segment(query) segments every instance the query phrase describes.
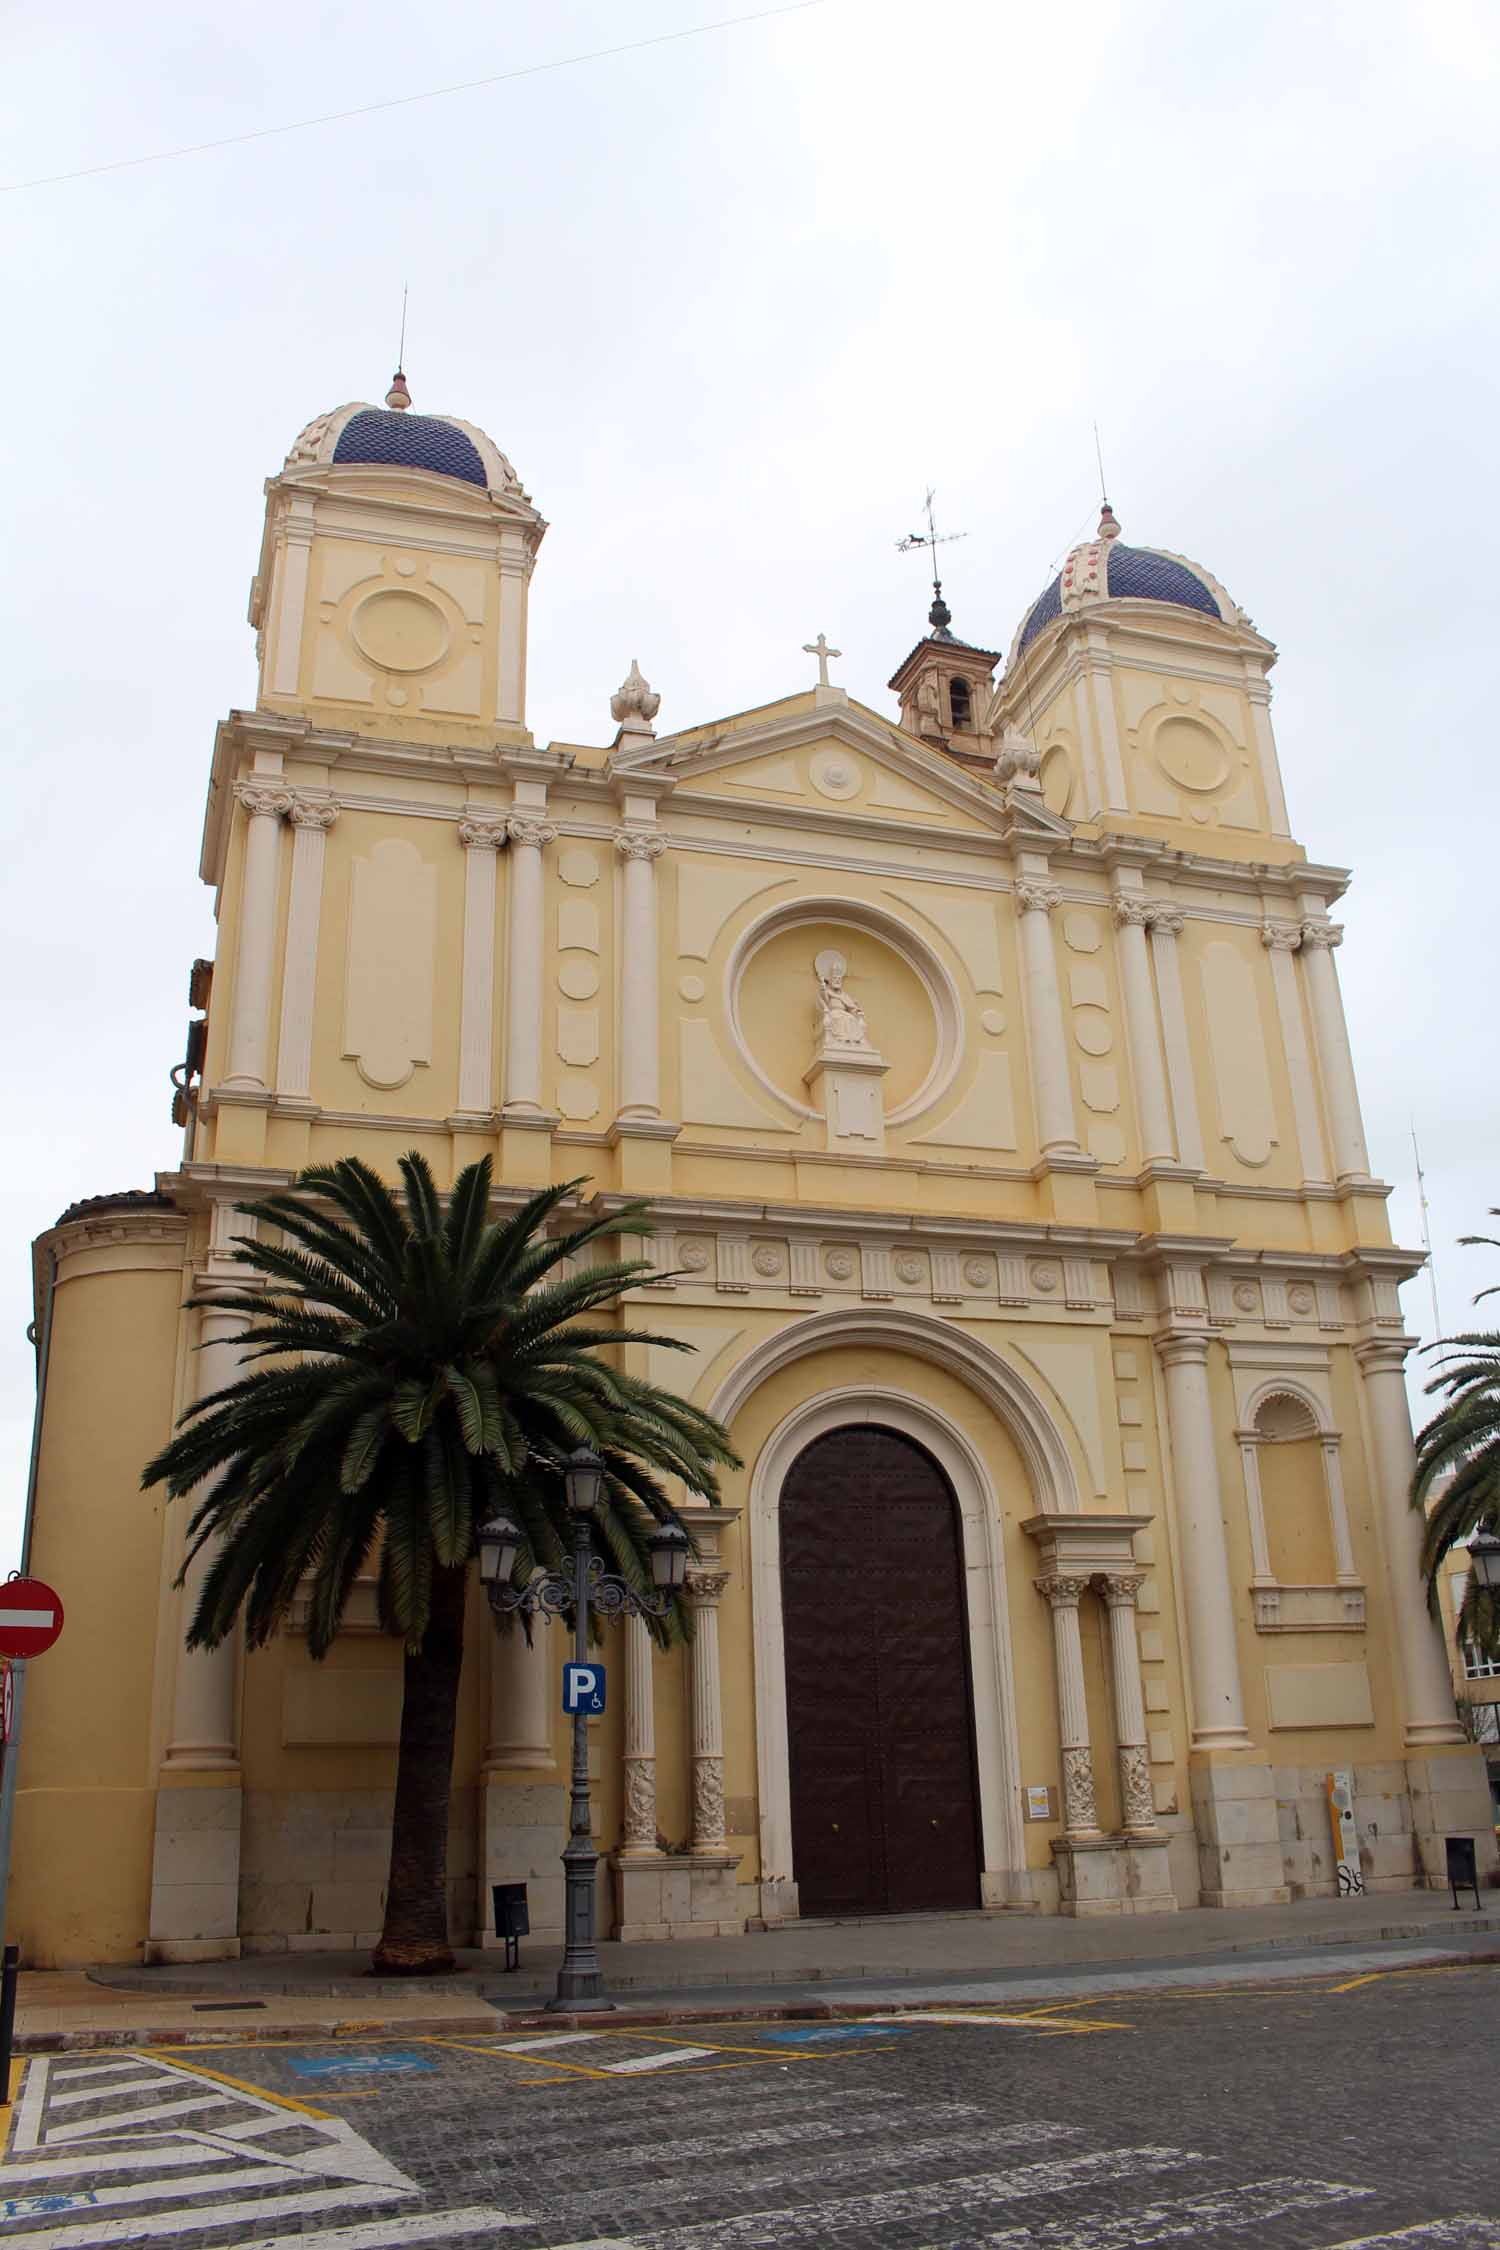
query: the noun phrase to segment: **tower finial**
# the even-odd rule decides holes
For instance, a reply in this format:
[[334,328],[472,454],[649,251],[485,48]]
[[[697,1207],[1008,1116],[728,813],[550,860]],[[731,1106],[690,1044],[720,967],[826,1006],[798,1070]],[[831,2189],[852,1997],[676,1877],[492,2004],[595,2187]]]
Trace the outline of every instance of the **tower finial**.
[[950,637],[951,613],[943,598],[941,584],[936,568],[936,546],[964,537],[965,533],[940,535],[936,534],[933,508],[934,488],[927,488],[924,505],[928,526],[927,534],[910,534],[897,542],[898,551],[907,552],[920,546],[928,550],[932,567],[933,601],[928,613],[928,620],[935,637]]
[[404,374],[404,343],[407,312],[408,284],[403,283],[402,311],[397,366],[385,403],[391,410],[403,411],[410,407],[411,399]]
[[1097,538],[1102,541],[1111,541],[1121,536],[1121,527],[1112,510],[1108,498],[1103,498],[1101,504],[1101,510]]

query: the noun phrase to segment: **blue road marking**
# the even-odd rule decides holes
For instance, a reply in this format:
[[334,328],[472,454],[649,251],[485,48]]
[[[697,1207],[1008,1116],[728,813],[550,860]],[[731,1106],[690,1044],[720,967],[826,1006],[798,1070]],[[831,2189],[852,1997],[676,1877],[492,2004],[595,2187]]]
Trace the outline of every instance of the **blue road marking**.
[[0,2199],[0,2216],[7,2220],[65,2213],[98,2204],[98,2194],[91,2189],[74,2192],[56,2192]]
[[330,2056],[283,2056],[299,2077],[317,2079],[347,2075],[396,2074],[433,2071],[437,2067],[434,2061],[409,2050],[388,2050],[383,2049]]
[[796,2045],[866,2039],[886,2039],[907,2034],[913,2027],[890,2024],[851,2023],[830,2026],[790,2028],[759,2033],[757,2042]]

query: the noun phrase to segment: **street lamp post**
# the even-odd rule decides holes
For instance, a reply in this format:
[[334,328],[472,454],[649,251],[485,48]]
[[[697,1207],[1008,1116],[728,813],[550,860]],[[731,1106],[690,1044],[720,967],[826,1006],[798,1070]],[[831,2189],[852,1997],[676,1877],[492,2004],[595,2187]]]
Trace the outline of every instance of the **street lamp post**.
[[[593,1546],[592,1524],[604,1484],[604,1465],[598,1455],[584,1446],[571,1453],[565,1467],[565,1487],[572,1532],[572,1568],[534,1573],[520,1588],[509,1582],[524,1535],[510,1516],[498,1515],[481,1526],[478,1538],[480,1572],[494,1614],[573,1615],[575,1658],[587,1661],[591,1613],[612,1618],[628,1612],[661,1618],[684,1583],[690,1542],[677,1526],[663,1525],[648,1538],[654,1591],[647,1595],[607,1569]],[[593,1845],[589,1782],[587,1714],[574,1711],[569,1841],[562,1855],[565,1877],[565,1949],[551,2008],[571,2011],[610,2008],[596,1949],[596,1885],[598,1854]]]

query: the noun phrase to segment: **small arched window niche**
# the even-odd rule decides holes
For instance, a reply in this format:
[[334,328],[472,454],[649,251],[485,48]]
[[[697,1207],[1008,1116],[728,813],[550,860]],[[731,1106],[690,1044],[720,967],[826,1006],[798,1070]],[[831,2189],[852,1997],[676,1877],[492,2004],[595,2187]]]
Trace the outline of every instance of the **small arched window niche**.
[[973,721],[971,687],[967,679],[955,675],[949,679],[949,697],[951,724],[955,731],[969,731],[972,727]]
[[1365,1589],[1353,1558],[1340,1461],[1341,1433],[1329,1426],[1315,1398],[1297,1388],[1276,1384],[1265,1386],[1251,1402],[1248,1423],[1237,1432],[1242,1458],[1253,1567],[1251,1589],[1258,1632],[1360,1632],[1366,1623]]

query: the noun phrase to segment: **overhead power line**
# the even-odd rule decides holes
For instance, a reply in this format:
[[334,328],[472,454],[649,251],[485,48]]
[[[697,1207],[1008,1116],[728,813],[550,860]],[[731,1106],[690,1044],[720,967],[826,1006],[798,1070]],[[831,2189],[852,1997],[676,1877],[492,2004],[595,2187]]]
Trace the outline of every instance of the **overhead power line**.
[[349,109],[268,126],[140,156],[127,157],[0,185],[0,193],[17,192],[160,163],[302,131],[552,72],[808,10],[825,4],[825,0],[786,0],[784,4],[526,66],[402,96],[389,97]]

